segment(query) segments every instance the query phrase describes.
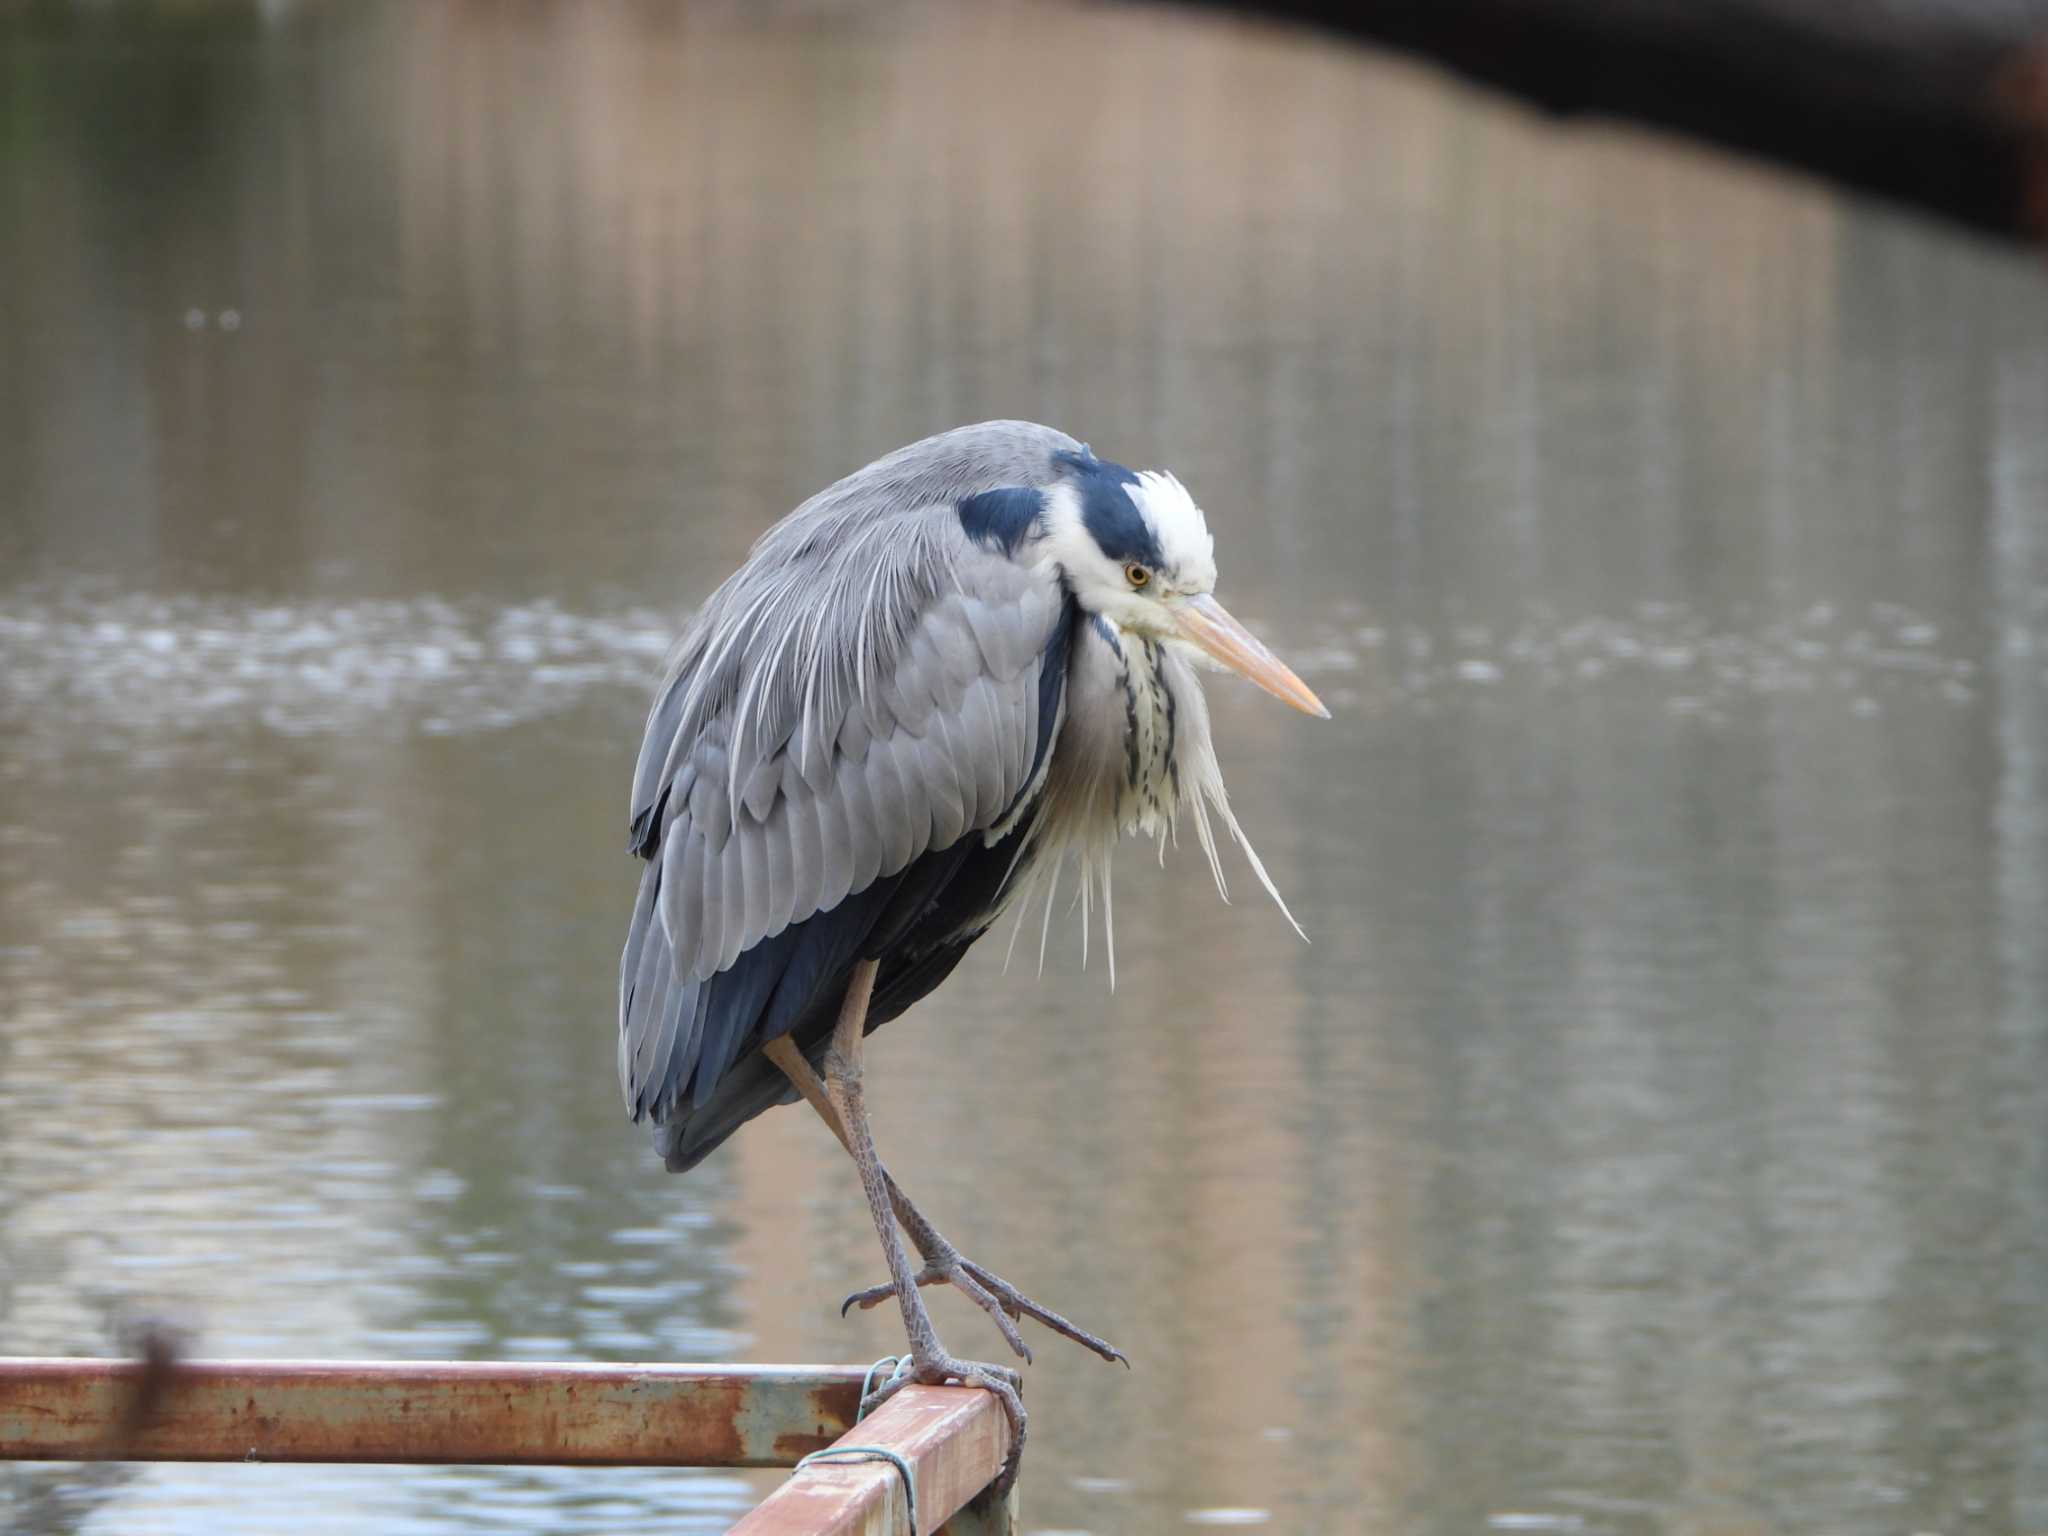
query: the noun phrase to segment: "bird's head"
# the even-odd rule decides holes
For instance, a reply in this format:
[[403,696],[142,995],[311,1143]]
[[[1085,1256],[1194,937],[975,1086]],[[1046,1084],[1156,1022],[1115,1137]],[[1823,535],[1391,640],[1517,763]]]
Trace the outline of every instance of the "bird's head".
[[1163,471],[1136,472],[1088,456],[1062,453],[1057,461],[1061,477],[1043,493],[1043,553],[1058,563],[1078,604],[1123,631],[1160,640],[1204,664],[1241,674],[1292,707],[1328,719],[1328,711],[1305,684],[1215,600],[1214,542],[1200,508],[1176,478]]

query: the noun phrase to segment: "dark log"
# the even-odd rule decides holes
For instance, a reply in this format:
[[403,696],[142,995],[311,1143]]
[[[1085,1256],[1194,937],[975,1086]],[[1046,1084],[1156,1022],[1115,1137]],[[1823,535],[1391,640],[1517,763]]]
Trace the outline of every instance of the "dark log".
[[1306,22],[1425,57],[1555,114],[1608,114],[1674,129],[2009,238],[2048,243],[2048,0],[1967,3],[1829,0],[1395,0],[1351,6],[1327,0],[1209,0],[1231,9]]

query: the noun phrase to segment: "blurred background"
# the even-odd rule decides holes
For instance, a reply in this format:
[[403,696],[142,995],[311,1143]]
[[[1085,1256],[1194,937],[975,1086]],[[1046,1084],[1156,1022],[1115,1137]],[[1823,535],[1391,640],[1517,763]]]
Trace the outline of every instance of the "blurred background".
[[[1129,1374],[1048,1339],[1029,1375],[1025,1531],[1154,1532],[1217,1524],[1306,1532],[2039,1532],[2048,1513],[2048,273],[2026,248],[1648,130],[1550,121],[1420,62],[1305,28],[1174,6],[270,4],[18,9],[0,20],[0,1353],[106,1353],[122,1317],[169,1311],[214,1355],[864,1362],[899,1346],[893,1315],[835,1316],[879,1260],[850,1165],[807,1113],[771,1113],[687,1179],[664,1176],[613,1082],[616,962],[637,874],[623,847],[632,754],[669,639],[764,526],[814,489],[908,439],[998,414],[1050,421],[1128,464],[1173,467],[1210,513],[1225,597],[1333,706],[1322,726],[1222,679],[1210,691],[1238,811],[1314,943],[1300,944],[1239,865],[1227,908],[1194,853],[1122,861],[1117,990],[1060,922],[1043,979],[1000,931],[934,999],[874,1038],[869,1072],[882,1154],[967,1251],[1128,1349]],[[67,1492],[61,1471],[0,1466],[0,1502],[67,1531],[718,1531],[778,1476],[544,1470],[154,1467]],[[1001,1349],[978,1313],[945,1296],[936,1316],[958,1353]]]

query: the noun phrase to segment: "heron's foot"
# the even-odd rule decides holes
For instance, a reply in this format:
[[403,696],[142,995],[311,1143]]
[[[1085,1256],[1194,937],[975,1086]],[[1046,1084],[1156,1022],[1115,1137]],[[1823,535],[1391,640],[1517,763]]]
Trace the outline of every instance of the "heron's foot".
[[[1026,1296],[1002,1278],[959,1253],[950,1243],[928,1228],[915,1236],[926,1263],[914,1278],[918,1287],[951,1283],[989,1315],[1017,1355],[1029,1363],[1033,1357],[1015,1323],[1027,1317],[1090,1350],[1106,1361],[1130,1364],[1126,1356],[1114,1346]],[[841,1305],[842,1317],[856,1305],[865,1310],[897,1296],[896,1285],[887,1283],[850,1294]]]
[[1001,1472],[992,1486],[995,1498],[1005,1497],[1016,1481],[1027,1431],[1028,1418],[1021,1399],[1021,1378],[1018,1372],[1005,1366],[954,1359],[934,1342],[921,1358],[915,1350],[909,1360],[887,1379],[877,1385],[863,1398],[859,1411],[862,1418],[906,1385],[913,1384],[978,1388],[994,1393],[1003,1408],[1012,1430],[1012,1447]]

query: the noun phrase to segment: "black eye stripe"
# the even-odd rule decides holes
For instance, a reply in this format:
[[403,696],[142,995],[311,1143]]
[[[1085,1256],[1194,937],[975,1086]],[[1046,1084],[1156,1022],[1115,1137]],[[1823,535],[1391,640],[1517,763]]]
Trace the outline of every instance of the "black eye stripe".
[[1127,488],[1138,484],[1138,477],[1125,466],[1069,453],[1056,456],[1056,462],[1069,471],[1079,495],[1084,526],[1107,558],[1118,561],[1138,562],[1155,569],[1164,561],[1154,533]]

